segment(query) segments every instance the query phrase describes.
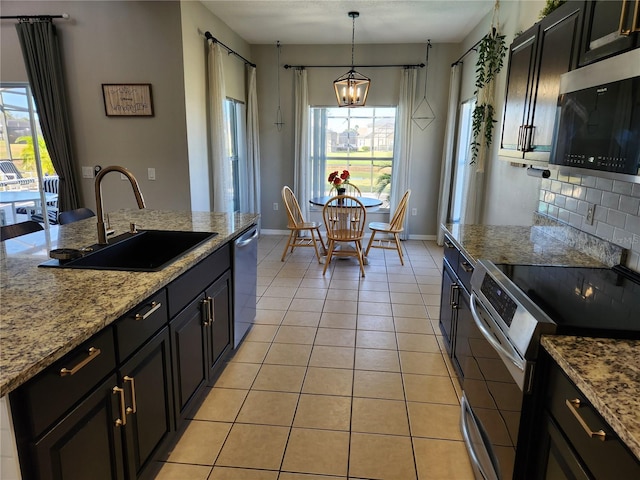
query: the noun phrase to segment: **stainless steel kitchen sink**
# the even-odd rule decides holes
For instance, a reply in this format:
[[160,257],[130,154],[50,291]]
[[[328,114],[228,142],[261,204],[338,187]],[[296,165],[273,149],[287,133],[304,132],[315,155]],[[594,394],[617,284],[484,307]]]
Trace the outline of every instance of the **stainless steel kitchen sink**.
[[159,271],[202,243],[218,234],[213,232],[173,231],[157,230],[140,230],[135,233],[126,233],[111,239],[108,245],[96,244],[78,253],[79,257],[67,260],[52,259],[39,265],[40,267],[109,270],[148,272]]

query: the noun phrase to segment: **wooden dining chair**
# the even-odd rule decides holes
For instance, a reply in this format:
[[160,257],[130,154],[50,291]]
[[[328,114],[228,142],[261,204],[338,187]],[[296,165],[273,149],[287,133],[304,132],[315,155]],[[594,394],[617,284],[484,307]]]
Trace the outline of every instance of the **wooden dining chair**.
[[[368,226],[372,233],[365,252],[365,256],[368,255],[370,248],[394,249],[397,250],[402,265],[404,265],[402,245],[401,245],[399,235],[404,229],[404,223],[411,190],[407,190],[404,194],[400,201],[390,222],[391,223],[371,222]],[[379,237],[374,241],[376,234],[387,234],[387,238],[383,239]]]
[[0,241],[20,236],[39,231],[44,230],[43,226],[39,223],[35,221],[31,220],[26,220],[28,221],[20,222],[15,224],[0,226]]
[[[346,195],[341,195],[330,198],[323,208],[323,219],[327,230],[328,252],[323,271],[324,275],[331,260],[334,256],[344,257],[353,256],[358,259],[362,276],[365,277],[364,264],[364,256],[362,244],[366,219],[366,210],[363,204],[357,198]],[[348,248],[352,242],[355,249]],[[337,245],[341,245],[340,249],[336,250]]]
[[[288,223],[287,228],[291,231],[282,256],[281,261],[284,261],[287,251],[290,249],[292,253],[296,247],[314,247],[318,262],[321,263],[321,257],[327,250],[320,231],[321,223],[305,221],[295,194],[288,186],[284,186],[282,190],[282,197],[288,216]],[[311,238],[299,236],[306,231],[309,232]],[[322,250],[322,255],[318,248],[318,242]]]

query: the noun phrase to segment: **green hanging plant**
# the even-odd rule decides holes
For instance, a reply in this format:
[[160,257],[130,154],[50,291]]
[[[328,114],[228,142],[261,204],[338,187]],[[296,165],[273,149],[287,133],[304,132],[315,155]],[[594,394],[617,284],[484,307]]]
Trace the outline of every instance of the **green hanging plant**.
[[471,144],[472,156],[471,163],[475,163],[483,143],[479,140],[484,140],[484,145],[487,149],[492,144],[494,127],[497,122],[494,117],[493,94],[493,88],[488,88],[496,78],[502,68],[507,49],[505,42],[505,35],[500,35],[494,27],[491,32],[487,33],[478,44],[478,59],[476,63],[476,87],[475,96],[482,90],[484,94],[479,97],[472,115],[472,140]]

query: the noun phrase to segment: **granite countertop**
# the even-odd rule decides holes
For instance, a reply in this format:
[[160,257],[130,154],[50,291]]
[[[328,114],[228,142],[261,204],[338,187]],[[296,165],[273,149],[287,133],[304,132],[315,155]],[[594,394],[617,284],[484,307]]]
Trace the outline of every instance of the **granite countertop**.
[[605,242],[601,244],[599,249],[595,249],[587,254],[556,237],[556,227],[545,225],[523,226],[504,226],[482,225],[448,224],[441,226],[447,235],[465,255],[467,259],[473,262],[480,259],[486,259],[496,263],[552,265],[566,265],[592,267],[611,266],[620,262],[621,248],[616,248]]
[[132,221],[140,229],[218,232],[217,236],[205,242],[159,272],[137,272],[48,268],[38,268],[39,264],[49,259],[48,252],[55,248],[81,248],[97,243],[96,219],[92,218],[62,226],[54,226],[47,230],[0,242],[0,396],[4,396],[19,386],[166,285],[198,262],[257,222],[259,216],[254,214],[219,214],[207,212],[180,212],[126,209],[110,213],[110,222],[117,235],[128,231]]
[[640,389],[640,366],[638,359],[640,340],[622,340],[566,336],[543,336],[541,344],[589,401],[609,424],[614,431],[635,455],[640,460],[640,400],[638,396]]

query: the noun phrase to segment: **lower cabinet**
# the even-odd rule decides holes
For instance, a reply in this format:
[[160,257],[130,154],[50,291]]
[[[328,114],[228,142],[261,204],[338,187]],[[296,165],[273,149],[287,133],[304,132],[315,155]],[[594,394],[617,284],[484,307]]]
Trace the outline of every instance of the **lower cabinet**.
[[602,480],[635,479],[640,478],[640,462],[628,449],[605,420],[555,362],[544,352],[541,357],[548,379],[541,422],[538,422],[540,439],[535,444],[537,448],[537,458],[534,462],[539,471],[533,478],[544,479],[595,479]]
[[171,321],[170,326],[172,347],[174,354],[175,401],[177,409],[177,421],[179,426],[198,399],[198,394],[202,387],[213,380],[220,364],[219,360],[222,354],[230,348],[231,338],[230,322],[231,318],[231,274],[227,271],[189,304]]
[[131,480],[151,478],[155,473],[155,462],[174,437],[175,433],[188,412],[197,405],[198,395],[206,384],[212,382],[231,346],[232,330],[231,248],[223,246],[173,282],[20,387],[9,394],[23,480]]

